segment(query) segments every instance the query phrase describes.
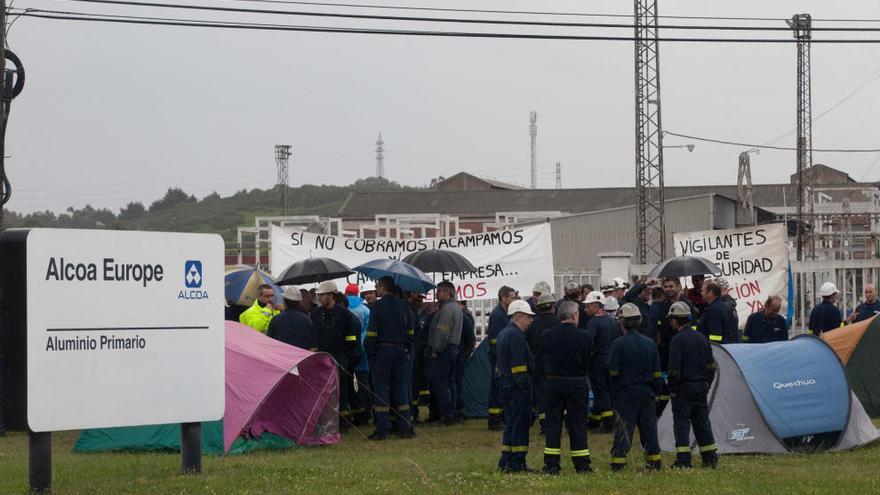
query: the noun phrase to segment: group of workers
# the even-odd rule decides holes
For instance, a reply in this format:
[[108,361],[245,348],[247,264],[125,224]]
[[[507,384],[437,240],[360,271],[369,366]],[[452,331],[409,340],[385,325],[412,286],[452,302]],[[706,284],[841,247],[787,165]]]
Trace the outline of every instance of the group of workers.
[[413,425],[420,405],[430,408],[426,421],[450,425],[463,420],[464,403],[461,392],[465,364],[475,348],[474,318],[465,301],[457,301],[454,285],[446,280],[437,285],[434,301],[425,301],[425,295],[402,291],[389,276],[372,283],[349,284],[341,294],[334,281],[321,282],[313,292],[293,286],[284,287],[282,304],[273,304],[274,291],[271,285],[260,285],[253,305],[237,315],[228,311],[227,319],[235,319],[273,338],[306,350],[325,352],[332,356],[338,368],[340,429],[366,425],[372,420],[376,430],[368,437],[379,442],[394,433],[405,439],[415,436]]
[[[599,289],[569,281],[560,300],[553,297],[549,283],[539,282],[528,299],[521,299],[515,289],[505,286],[498,291],[498,303],[489,316],[486,334],[492,375],[488,395],[488,428],[503,431],[499,469],[509,472],[532,471],[526,464],[530,429],[536,418],[545,437],[543,473],[561,473],[561,440],[563,421],[570,437],[570,454],[575,472],[592,472],[587,430],[613,434],[611,470],[624,469],[634,432],[638,428],[648,470],[661,468],[657,421],[670,399],[676,447],[675,467],[692,467],[691,429],[696,440],[703,466],[716,467],[718,458],[709,418],[708,393],[717,369],[710,343],[761,343],[788,340],[788,325],[780,313],[782,298],[771,294],[758,311],[749,316],[740,334],[735,301],[724,277],[693,276],[693,288],[683,291],[679,277],[642,280],[631,285],[619,277]],[[433,301],[425,301],[425,294],[405,293],[388,277],[361,285],[349,284],[341,294],[334,282],[322,282],[315,291],[285,287],[283,308],[272,305],[273,287],[261,285],[255,303],[237,318],[268,336],[305,349],[330,353],[338,365],[340,380],[340,426],[367,424],[372,418],[375,427],[371,440],[385,440],[394,432],[405,439],[413,436],[419,406],[429,407],[428,420],[448,425],[463,420],[464,403],[461,395],[464,366],[476,344],[474,318],[464,301],[457,301],[454,285],[446,281],[439,283]],[[837,288],[828,282],[818,290],[823,301],[813,308],[808,329],[815,335],[880,314],[876,288],[868,283],[864,301],[844,320],[836,306]]]
[[[699,320],[691,302],[683,296],[677,277],[663,280],[670,291],[651,294],[660,281],[648,280],[629,286],[621,278],[598,290],[571,282],[565,285],[565,296],[558,301],[544,291],[548,284],[538,283],[528,301],[518,299],[512,287],[501,287],[497,306],[490,317],[487,336],[494,375],[489,398],[489,429],[503,429],[499,469],[508,472],[532,471],[526,463],[531,425],[537,417],[545,437],[543,473],[552,475],[561,473],[561,438],[563,421],[569,433],[571,462],[576,472],[592,472],[587,430],[613,434],[611,470],[618,471],[626,467],[634,431],[638,429],[648,469],[661,469],[659,441],[657,431],[658,399],[666,389],[671,396],[677,452],[674,467],[691,468],[690,431],[694,431],[704,466],[716,467],[718,458],[710,424],[707,395],[716,370],[709,340],[723,340],[739,334],[717,281],[706,281],[699,292],[706,309]],[[587,409],[590,390],[593,396],[592,408]],[[661,363],[661,347],[666,351]]]

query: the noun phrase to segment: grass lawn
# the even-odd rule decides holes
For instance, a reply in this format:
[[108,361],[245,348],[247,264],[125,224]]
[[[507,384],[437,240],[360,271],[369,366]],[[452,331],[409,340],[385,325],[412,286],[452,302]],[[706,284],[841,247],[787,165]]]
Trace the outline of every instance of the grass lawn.
[[[71,449],[77,437],[76,431],[53,434],[53,492],[58,494],[181,493],[255,494],[286,493],[334,494],[397,493],[468,493],[491,494],[566,493],[677,494],[700,493],[761,494],[784,493],[813,494],[843,493],[880,494],[880,442],[865,448],[843,453],[777,456],[722,456],[718,470],[645,472],[639,462],[642,453],[637,446],[630,455],[630,465],[624,473],[609,472],[610,434],[591,435],[590,442],[595,474],[575,475],[566,456],[563,474],[557,477],[500,474],[495,470],[501,434],[487,431],[484,420],[475,420],[453,427],[427,426],[417,428],[418,438],[411,440],[394,439],[376,444],[365,439],[370,430],[349,432],[337,446],[268,451],[228,457],[205,456],[202,476],[178,476],[179,453],[74,454]],[[0,493],[27,493],[27,435],[13,432],[0,439]],[[542,465],[543,439],[533,430],[529,462],[534,468]],[[663,454],[664,465],[672,464],[672,455]]]

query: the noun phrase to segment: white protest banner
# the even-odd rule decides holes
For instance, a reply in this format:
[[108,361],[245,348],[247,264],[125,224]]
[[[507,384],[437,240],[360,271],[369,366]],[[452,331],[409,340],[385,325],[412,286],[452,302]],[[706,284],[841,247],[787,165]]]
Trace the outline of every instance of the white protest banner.
[[719,266],[730,287],[730,295],[736,298],[740,327],[744,327],[749,314],[763,310],[763,305],[769,295],[779,295],[782,299],[782,307],[779,314],[786,315],[788,300],[788,260],[787,231],[783,223],[735,229],[703,231],[673,234],[676,255],[691,255],[706,258]]
[[[401,259],[414,252],[429,249],[439,249],[457,252],[466,258],[477,268],[477,272],[427,274],[437,282],[445,279],[454,282],[459,299],[481,299],[496,298],[498,289],[506,285],[528,294],[536,282],[545,281],[553,286],[554,275],[552,255],[551,232],[549,224],[538,225],[492,232],[450,237],[404,239],[373,239],[330,236],[304,232],[297,228],[272,226],[270,272],[276,276],[293,263],[311,257],[324,257],[336,260],[353,267],[374,259],[383,258]],[[361,284],[365,279],[361,274],[349,276],[349,282]]]

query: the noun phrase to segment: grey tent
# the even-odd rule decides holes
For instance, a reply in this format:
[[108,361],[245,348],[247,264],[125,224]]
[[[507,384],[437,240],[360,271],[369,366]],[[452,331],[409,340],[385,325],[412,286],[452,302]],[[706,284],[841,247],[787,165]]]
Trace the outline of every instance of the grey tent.
[[[852,393],[843,367],[831,348],[820,339],[812,336],[802,336],[789,341],[764,344],[741,344],[713,345],[713,352],[718,365],[718,373],[709,394],[710,418],[716,444],[720,453],[783,453],[845,450],[869,443],[878,438],[878,433],[857,397]],[[671,408],[666,408],[658,423],[661,448],[665,451],[675,451]],[[691,433],[691,448],[697,447]]]

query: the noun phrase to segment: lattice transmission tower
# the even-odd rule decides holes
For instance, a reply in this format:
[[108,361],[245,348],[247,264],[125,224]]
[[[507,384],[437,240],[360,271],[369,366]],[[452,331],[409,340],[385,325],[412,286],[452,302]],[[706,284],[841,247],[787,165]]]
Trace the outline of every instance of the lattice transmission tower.
[[656,0],[634,0],[635,42],[635,142],[636,186],[638,193],[637,224],[638,240],[638,261],[642,264],[661,260],[666,258],[666,243],[664,209],[664,189],[659,57],[657,5]]

